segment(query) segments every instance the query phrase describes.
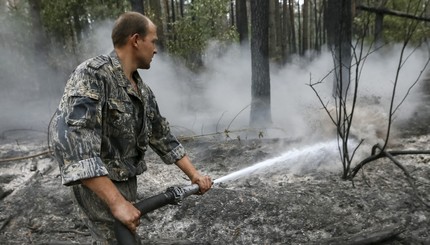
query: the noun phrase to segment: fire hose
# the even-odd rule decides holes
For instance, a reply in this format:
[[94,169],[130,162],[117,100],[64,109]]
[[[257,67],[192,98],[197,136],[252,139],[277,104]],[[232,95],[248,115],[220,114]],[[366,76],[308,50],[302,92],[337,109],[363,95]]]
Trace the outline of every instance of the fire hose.
[[[179,205],[183,199],[199,191],[199,187],[196,183],[192,185],[183,187],[178,187],[176,186],[167,188],[166,192],[145,199],[135,204],[135,207],[140,211],[142,215],[162,207],[168,204]],[[136,240],[136,236],[123,224],[120,221],[116,220],[114,226],[115,235],[117,239],[119,245],[131,245],[140,244]]]

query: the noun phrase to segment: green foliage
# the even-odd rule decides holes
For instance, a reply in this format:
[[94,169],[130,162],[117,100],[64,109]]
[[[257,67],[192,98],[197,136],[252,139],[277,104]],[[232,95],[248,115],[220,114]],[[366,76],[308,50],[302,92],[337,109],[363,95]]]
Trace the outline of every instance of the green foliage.
[[[415,44],[419,44],[427,40],[428,40],[428,34],[430,31],[430,26],[429,22],[415,20],[397,16],[385,15],[383,25],[383,34],[385,43],[402,43],[407,40]],[[428,9],[430,4],[430,0],[388,0],[385,6],[379,6],[380,0],[372,0],[366,1],[365,5],[371,7],[380,8],[380,7],[418,17],[425,17],[429,18],[430,11]],[[364,11],[360,11],[358,15],[354,19],[354,34],[358,37],[366,36],[366,38],[369,42],[373,41],[374,35],[375,14]]]
[[353,22],[353,36],[356,38],[361,38],[364,36],[368,37],[373,36],[373,25],[375,22],[375,14],[364,11],[361,11],[354,17]]
[[84,31],[89,27],[91,23],[97,20],[101,20],[111,18],[115,18],[127,9],[129,9],[128,1],[124,0],[123,1],[107,0],[70,0],[66,1],[48,0],[42,0],[42,20],[49,33],[53,35],[58,39],[67,43],[67,40],[73,39],[77,39],[79,40]]
[[[384,35],[387,42],[402,42],[410,38],[411,42],[416,44],[421,43],[428,38],[428,33],[430,32],[430,28],[429,24],[423,21],[397,17],[395,16],[385,16],[384,21]],[[388,3],[387,7],[390,9],[401,12],[405,12],[412,15],[419,17],[427,16],[425,9],[426,5],[429,5],[429,1],[418,0],[404,1],[393,1],[393,0]]]
[[[189,1],[185,7],[184,17],[178,19],[173,23],[168,23],[168,27],[166,31],[166,47],[168,51],[177,56],[185,59],[187,63],[191,67],[197,67],[201,58],[202,54],[210,40],[218,40],[222,42],[226,42],[237,39],[237,34],[234,27],[230,24],[228,19],[230,7],[230,0],[196,0],[191,3]],[[90,35],[94,22],[106,19],[114,19],[120,14],[130,9],[129,0],[70,0],[66,1],[48,0],[42,0],[41,13],[43,25],[49,36],[56,43],[67,53],[74,55],[78,54],[82,52],[80,42],[86,39],[86,35]],[[154,18],[153,13],[147,12],[148,16]],[[55,63],[60,63],[61,60]]]
[[237,39],[237,33],[234,27],[229,24],[227,16],[229,15],[229,0],[195,0],[192,5],[188,6],[183,18],[180,19],[170,25],[171,30],[169,34],[170,36],[167,43],[167,47],[169,52],[182,58],[185,59],[189,67],[193,68],[197,68],[201,59],[201,57],[209,41],[214,39],[223,42],[229,42]]
[[[126,0],[71,0],[64,1],[50,0],[41,0],[41,20],[44,28],[50,40],[52,47],[58,47],[50,50],[50,57],[51,63],[61,70],[69,70],[75,65],[83,59],[88,58],[90,45],[94,45],[91,43],[86,43],[83,46],[82,43],[94,35],[94,22],[101,21],[108,19],[115,19],[121,13],[130,9],[129,2]],[[62,50],[59,52],[54,52],[57,50]]]
[[[49,33],[54,34],[55,37],[65,39],[73,37],[74,25],[78,23],[86,17],[82,15],[85,15],[83,7],[84,0],[74,0],[62,2],[57,1],[53,0],[42,0],[42,9],[41,14],[44,25]],[[74,12],[75,16],[71,16]],[[78,18],[80,19],[73,19]]]

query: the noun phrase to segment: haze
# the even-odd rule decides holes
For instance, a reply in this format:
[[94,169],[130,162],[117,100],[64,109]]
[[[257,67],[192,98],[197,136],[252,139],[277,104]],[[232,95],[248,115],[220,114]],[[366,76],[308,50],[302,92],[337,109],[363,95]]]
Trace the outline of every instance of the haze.
[[[251,99],[251,70],[249,50],[233,44],[225,49],[213,42],[209,46],[204,57],[205,71],[199,74],[192,73],[181,63],[164,54],[156,54],[150,70],[141,70],[140,73],[144,81],[150,85],[157,97],[161,112],[169,121],[177,135],[198,135],[222,132],[226,129],[232,131],[229,137],[255,137],[255,133],[249,133],[249,106]],[[332,57],[328,52],[324,52],[318,57],[306,62],[299,59],[282,67],[271,64],[271,86],[273,126],[265,132],[265,137],[314,138],[327,134],[334,138],[333,127],[316,96],[308,84],[322,80],[332,69]],[[61,74],[49,68],[37,66],[40,54],[34,53],[32,66],[21,66],[22,50],[12,50],[1,45],[0,100],[0,131],[15,129],[34,129],[46,131],[51,116],[54,112],[63,90],[68,74]],[[364,98],[359,103],[359,107],[364,109],[362,113],[357,113],[357,121],[368,128],[370,120],[366,120],[374,114],[383,114],[387,112],[398,63],[400,46],[394,46],[368,56],[361,73],[359,94]],[[428,51],[412,53],[400,72],[397,104],[420,74],[428,57]],[[92,37],[83,43],[97,48],[84,55],[88,58],[101,53],[108,53],[112,48],[110,41],[110,30],[112,22],[99,24]],[[411,92],[401,109],[396,115],[398,120],[409,117],[420,98],[419,83]],[[331,78],[326,78],[317,88],[324,101],[331,102]],[[380,102],[369,107],[369,97]],[[69,62],[78,63],[74,59]],[[413,51],[407,50],[408,55]]]

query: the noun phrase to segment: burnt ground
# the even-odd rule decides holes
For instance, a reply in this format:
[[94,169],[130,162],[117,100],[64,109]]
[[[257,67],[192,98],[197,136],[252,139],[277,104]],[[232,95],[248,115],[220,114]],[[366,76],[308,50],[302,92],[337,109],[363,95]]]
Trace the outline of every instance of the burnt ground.
[[[289,168],[270,168],[266,171],[216,185],[212,190],[203,196],[192,196],[184,200],[182,206],[166,206],[148,214],[148,219],[144,219],[139,229],[145,244],[373,244],[374,240],[383,237],[388,238],[375,244],[430,244],[430,208],[418,200],[416,193],[426,202],[430,204],[430,155],[411,155],[396,157],[415,180],[417,191],[412,189],[402,171],[386,158],[369,163],[362,169],[352,182],[342,180],[335,158],[327,157],[327,152],[309,152],[314,158],[304,158],[291,164]],[[62,186],[57,165],[47,153],[37,157],[0,163],[0,244],[90,244],[89,232],[76,216],[66,187]],[[183,142],[198,169],[215,179],[263,160],[271,158],[296,147],[301,147],[298,142],[286,139],[262,139],[244,140],[197,137]],[[163,165],[153,153],[148,156],[148,171],[139,177],[140,198],[162,193],[168,186],[189,184],[176,167]],[[30,155],[46,151],[47,147],[44,133],[34,132],[11,131],[2,133],[0,147],[1,159]],[[408,150],[430,150],[430,109],[424,104],[412,121],[405,122],[400,139],[389,149]]]

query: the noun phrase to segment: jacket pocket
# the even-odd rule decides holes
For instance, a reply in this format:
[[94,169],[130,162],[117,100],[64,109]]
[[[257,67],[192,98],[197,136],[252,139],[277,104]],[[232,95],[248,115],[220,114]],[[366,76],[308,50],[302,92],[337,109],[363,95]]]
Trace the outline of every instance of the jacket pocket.
[[107,105],[108,103],[108,117],[107,121],[109,129],[111,135],[123,138],[124,137],[126,138],[133,137],[134,131],[134,112],[132,103],[127,101],[123,101],[115,99],[109,99]]
[[70,126],[93,128],[97,126],[97,119],[98,107],[99,101],[90,97],[74,96],[69,97],[69,105],[70,105],[67,109],[65,121]]

